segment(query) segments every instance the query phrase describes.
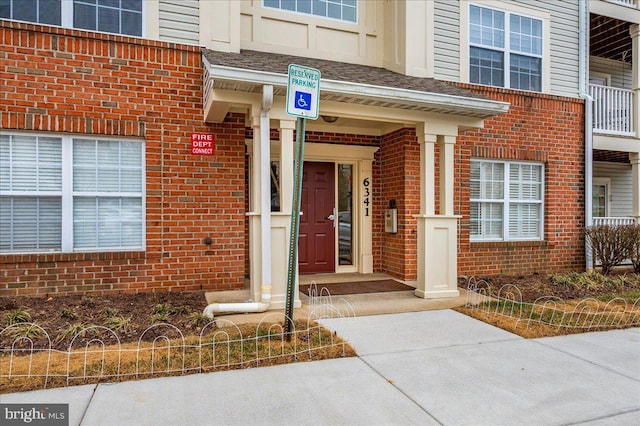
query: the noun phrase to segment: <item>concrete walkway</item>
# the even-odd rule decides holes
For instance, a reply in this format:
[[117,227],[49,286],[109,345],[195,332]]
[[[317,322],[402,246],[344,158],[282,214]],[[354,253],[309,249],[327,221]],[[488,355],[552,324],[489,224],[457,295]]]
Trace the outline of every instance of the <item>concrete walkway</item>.
[[573,424],[606,425],[640,425],[640,329],[634,329],[527,340],[450,310],[440,310],[325,320],[321,322],[349,341],[359,353],[360,357],[130,382],[75,387],[0,396],[1,403],[70,403],[71,425],[407,425],[411,424],[482,425],[550,425]]

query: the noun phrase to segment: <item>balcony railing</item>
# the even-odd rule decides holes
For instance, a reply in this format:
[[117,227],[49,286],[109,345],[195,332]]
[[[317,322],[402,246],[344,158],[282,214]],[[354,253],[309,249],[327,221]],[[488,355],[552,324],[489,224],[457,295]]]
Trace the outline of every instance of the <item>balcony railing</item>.
[[634,129],[632,105],[633,94],[631,90],[591,84],[589,87],[590,95],[594,99],[593,118],[593,130],[599,133],[634,136]]
[[614,3],[623,5],[624,6],[631,7],[635,8],[637,0],[607,0],[611,3]]
[[634,225],[636,220],[632,217],[593,217],[592,219],[594,227],[595,226],[607,225],[612,226],[619,226]]

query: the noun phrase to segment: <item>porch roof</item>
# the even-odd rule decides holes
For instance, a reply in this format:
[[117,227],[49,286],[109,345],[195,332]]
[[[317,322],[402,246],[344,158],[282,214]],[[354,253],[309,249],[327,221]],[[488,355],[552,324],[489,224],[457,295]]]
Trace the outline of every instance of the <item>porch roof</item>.
[[382,68],[311,58],[247,50],[241,50],[239,54],[202,49],[206,75],[205,82],[205,116],[208,121],[219,121],[223,119],[229,106],[229,102],[215,102],[213,92],[218,89],[240,92],[261,93],[263,84],[273,85],[275,95],[285,96],[288,77],[288,65],[292,63],[319,69],[321,73],[321,100],[399,109],[459,115],[481,119],[507,112],[509,107],[508,103],[492,100],[483,96],[440,80],[408,76]]

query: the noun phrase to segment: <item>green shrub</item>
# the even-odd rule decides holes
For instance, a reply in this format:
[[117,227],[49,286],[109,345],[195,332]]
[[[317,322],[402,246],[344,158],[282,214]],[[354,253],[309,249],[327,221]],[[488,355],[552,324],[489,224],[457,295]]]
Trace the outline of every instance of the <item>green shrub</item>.
[[12,325],[20,323],[26,323],[32,320],[30,313],[26,309],[20,308],[19,309],[13,310],[5,314],[4,318],[6,325]]

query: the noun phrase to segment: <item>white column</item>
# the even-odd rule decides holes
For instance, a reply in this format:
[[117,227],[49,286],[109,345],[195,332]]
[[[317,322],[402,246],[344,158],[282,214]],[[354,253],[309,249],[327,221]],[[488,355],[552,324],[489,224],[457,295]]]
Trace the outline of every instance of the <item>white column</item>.
[[637,24],[632,24],[629,30],[632,41],[632,79],[633,101],[632,99],[633,122],[635,137],[640,139],[640,48],[638,40],[640,36],[640,26]]
[[252,261],[250,259],[251,277],[251,292],[255,301],[270,304],[272,289],[271,232],[271,211],[270,161],[269,112],[271,108],[273,97],[273,87],[266,84],[263,88],[263,99],[260,107],[253,106],[252,123],[254,140],[253,144],[251,202],[250,225],[250,238]]
[[637,224],[640,224],[640,153],[630,153],[629,156],[632,168],[632,215],[635,219]]
[[263,147],[261,143],[260,132],[260,122],[259,111],[254,110],[255,114],[252,117],[253,141],[250,162],[250,186],[249,191],[250,197],[249,210],[249,241],[250,253],[249,257],[251,294],[254,301],[259,300],[262,283],[262,242],[260,209],[262,204],[261,195],[261,159]]
[[420,145],[420,156],[421,160],[420,177],[420,215],[435,215],[435,144],[437,141],[437,136],[432,134],[425,133],[425,128],[424,124],[418,124],[416,129],[418,141]]
[[[358,234],[360,239],[358,245],[360,252],[360,256],[358,264],[358,273],[367,274],[373,273],[373,253],[372,212],[370,208],[368,217],[364,211],[360,215],[359,233],[354,234],[354,239]],[[370,184],[368,188],[371,190],[373,181],[373,169],[372,160],[367,159],[358,162],[359,172],[359,182],[353,182],[353,194],[361,193],[361,197],[353,197],[354,204],[364,199],[364,194],[358,191],[363,191],[364,187],[363,183],[367,180]]]
[[439,160],[440,170],[440,214],[443,215],[450,216],[454,214],[454,145],[456,140],[456,136],[446,136],[442,135],[438,137],[438,142],[440,149],[440,156]]
[[280,200],[281,212],[291,214],[291,207],[293,195],[294,175],[294,170],[293,166],[294,158],[294,132],[296,120],[280,120],[280,182]]
[[[457,223],[458,217],[453,215],[453,198],[454,194],[453,175],[453,159],[455,136],[441,136],[430,134],[424,125],[419,125],[416,130],[421,149],[421,177],[420,200],[421,212],[417,218],[418,238],[418,277],[415,295],[421,298],[440,298],[455,297],[459,295],[457,288]],[[435,143],[440,143],[440,214],[436,215],[434,198],[435,190],[435,157],[434,153]]]
[[[280,212],[271,212],[271,242],[272,264],[272,294],[271,305],[272,309],[284,309],[286,302],[289,246],[294,173],[293,165],[294,153],[294,138],[295,120],[286,119],[279,121],[280,138],[279,143],[279,149],[280,155],[279,159],[280,169],[279,181],[280,189]],[[296,281],[295,286],[293,306],[298,309],[301,305],[297,288],[298,284]]]

